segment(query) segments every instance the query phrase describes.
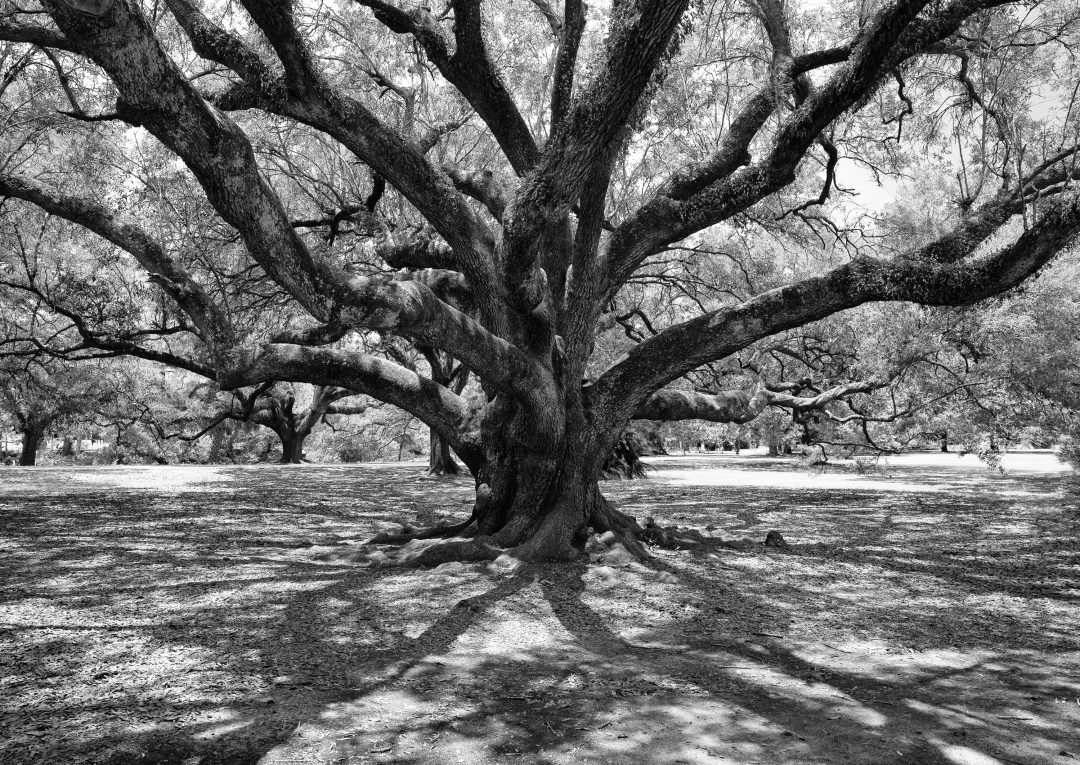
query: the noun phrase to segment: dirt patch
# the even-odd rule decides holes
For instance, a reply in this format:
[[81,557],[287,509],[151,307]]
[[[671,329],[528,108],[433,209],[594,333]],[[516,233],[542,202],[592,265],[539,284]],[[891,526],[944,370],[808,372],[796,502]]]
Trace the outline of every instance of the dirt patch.
[[422,466],[51,469],[7,469],[0,474],[0,757],[3,763],[572,763],[1080,763],[1080,494],[1064,474],[1009,470],[1005,476],[945,457],[927,463],[891,466],[888,473],[810,475],[781,463],[742,457],[657,460],[649,481],[610,483],[605,490],[622,509],[726,541],[780,531],[794,552],[767,548],[658,551],[653,563],[523,568],[453,564],[425,572],[352,565],[339,553],[391,524],[461,518],[472,496],[469,480],[424,480]]

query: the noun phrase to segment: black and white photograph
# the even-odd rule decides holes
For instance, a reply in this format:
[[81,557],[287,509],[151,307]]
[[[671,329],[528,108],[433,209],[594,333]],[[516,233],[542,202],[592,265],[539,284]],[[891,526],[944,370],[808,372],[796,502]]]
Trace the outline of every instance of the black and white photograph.
[[0,765],[1080,765],[1080,4],[1075,0],[302,0],[0,0]]

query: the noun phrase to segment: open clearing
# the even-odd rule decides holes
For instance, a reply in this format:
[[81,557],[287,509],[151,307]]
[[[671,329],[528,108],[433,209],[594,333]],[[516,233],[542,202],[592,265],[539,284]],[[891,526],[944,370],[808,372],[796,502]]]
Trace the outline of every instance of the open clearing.
[[650,565],[531,567],[515,575],[455,563],[430,572],[360,567],[335,554],[391,523],[467,514],[472,481],[426,479],[421,465],[2,469],[0,473],[0,763],[42,763],[439,763],[844,763],[958,763],[962,765],[1080,763],[1080,483],[1047,454],[1007,456],[1004,475],[953,455],[912,455],[864,474],[847,471],[807,474],[792,463],[755,457],[699,456],[653,460],[652,480],[605,484],[608,495],[635,516],[706,530],[726,540],[781,530],[798,554],[726,548],[660,552]]

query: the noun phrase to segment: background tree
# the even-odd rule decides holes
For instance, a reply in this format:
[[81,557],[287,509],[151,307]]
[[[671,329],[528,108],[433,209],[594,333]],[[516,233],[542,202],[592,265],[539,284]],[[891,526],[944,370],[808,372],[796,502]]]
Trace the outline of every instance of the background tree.
[[59,434],[63,428],[73,425],[80,421],[91,421],[110,400],[111,386],[106,373],[99,368],[81,366],[77,369],[56,360],[46,363],[34,356],[22,362],[17,356],[0,359],[0,406],[13,421],[22,439],[19,465],[31,466],[36,464],[38,453],[47,436]]
[[282,451],[278,462],[284,464],[297,464],[305,460],[304,443],[315,427],[329,415],[360,415],[368,409],[368,404],[358,401],[344,401],[355,395],[349,390],[323,386],[306,386],[309,390],[299,391],[292,384],[275,384],[260,387],[247,396],[237,393],[225,408],[213,414],[211,424],[202,429],[197,435],[201,435],[224,420],[251,422],[268,428],[274,432],[280,441]]

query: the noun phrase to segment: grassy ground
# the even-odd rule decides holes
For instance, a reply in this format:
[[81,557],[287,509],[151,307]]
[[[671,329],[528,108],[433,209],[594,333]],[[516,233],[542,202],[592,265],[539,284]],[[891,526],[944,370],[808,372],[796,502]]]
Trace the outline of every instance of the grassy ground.
[[806,473],[791,463],[745,456],[660,458],[649,481],[607,484],[620,507],[729,540],[780,529],[799,554],[721,548],[659,553],[651,564],[533,567],[514,575],[458,563],[423,572],[357,566],[341,553],[389,523],[460,517],[470,505],[470,482],[424,479],[421,465],[332,467],[0,469],[0,763],[41,763],[440,763],[841,763],[1080,764],[1080,489],[1047,455],[1010,458],[1004,475],[950,455],[918,455],[868,472]]

